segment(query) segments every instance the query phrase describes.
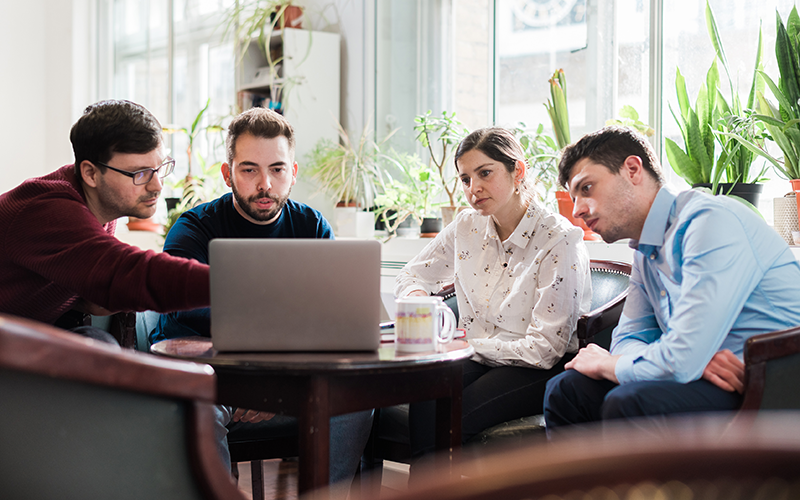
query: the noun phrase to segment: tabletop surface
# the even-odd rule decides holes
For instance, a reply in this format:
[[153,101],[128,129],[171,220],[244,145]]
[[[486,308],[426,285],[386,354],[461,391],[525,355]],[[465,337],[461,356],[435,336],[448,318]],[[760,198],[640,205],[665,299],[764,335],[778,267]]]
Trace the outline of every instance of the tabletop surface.
[[378,351],[364,352],[250,352],[246,353],[234,352],[219,352],[214,349],[210,338],[202,337],[185,337],[161,341],[151,346],[151,352],[170,357],[206,363],[219,368],[295,370],[332,370],[339,371],[373,369],[402,368],[451,362],[466,359],[474,353],[474,349],[467,341],[458,339],[441,345],[438,352],[427,352],[413,353],[397,352],[395,343],[382,343]]

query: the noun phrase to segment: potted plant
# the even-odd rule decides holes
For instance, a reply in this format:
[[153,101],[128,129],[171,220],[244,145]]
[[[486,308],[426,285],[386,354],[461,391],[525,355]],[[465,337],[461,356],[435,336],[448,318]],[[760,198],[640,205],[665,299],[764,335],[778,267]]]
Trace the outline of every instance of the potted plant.
[[283,61],[282,51],[272,51],[273,35],[278,32],[282,38],[284,28],[302,28],[302,7],[293,4],[293,0],[241,0],[234,3],[228,10],[222,22],[226,34],[233,32],[237,49],[237,65],[245,56],[251,41],[255,40],[268,65],[263,69],[266,74],[266,86],[269,90],[269,98],[268,107],[281,113],[283,112],[283,105],[287,100],[289,91],[293,85],[300,83],[297,77],[283,77],[281,68]]
[[[383,189],[383,173],[378,164],[380,152],[380,145],[369,139],[370,131],[368,124],[363,130],[357,142],[353,142],[345,129],[338,123],[339,143],[322,138],[307,155],[307,174],[320,188],[328,193],[336,204],[335,214],[336,234],[340,236],[368,237],[372,235],[374,220],[372,214],[364,210],[373,206],[375,198]],[[391,136],[391,134],[381,142],[382,143]]]
[[[571,142],[567,102],[567,91],[566,78],[563,69],[558,69],[549,80],[551,97],[544,105],[551,119],[555,137],[555,144],[559,152]],[[597,240],[601,237],[590,230],[582,219],[573,218],[574,204],[567,191],[557,190],[555,194],[559,213],[566,218],[574,225],[581,228],[584,232],[584,240]]]
[[469,132],[463,124],[455,116],[455,112],[449,114],[444,110],[440,116],[434,116],[430,110],[426,113],[416,116],[414,129],[417,134],[416,138],[429,153],[429,169],[434,170],[438,173],[438,178],[449,204],[441,206],[442,217],[444,225],[449,224],[454,219],[457,212],[464,204],[460,202],[459,196],[462,192],[458,185],[459,181],[454,165],[448,168],[455,149],[460,142]]
[[[187,173],[184,178],[170,186],[174,189],[182,191],[182,195],[172,208],[168,208],[167,222],[164,226],[163,233],[165,236],[183,212],[205,202],[212,200],[224,192],[224,185],[219,170],[222,162],[208,163],[195,147],[197,139],[204,133],[208,139],[214,140],[213,145],[215,149],[224,147],[223,127],[218,123],[202,126],[203,119],[210,105],[210,98],[206,104],[197,114],[190,127],[181,127],[174,125],[168,125],[162,128],[166,134],[184,134],[187,139],[186,157],[187,161]],[[195,169],[195,158],[199,166],[199,170]]]
[[[763,157],[771,163],[778,174],[789,180],[795,193],[800,192],[800,101],[800,76],[796,72],[797,63],[800,52],[800,18],[794,6],[789,16],[785,27],[779,14],[776,13],[777,36],[775,47],[777,62],[781,77],[777,86],[763,70],[758,72],[778,102],[777,107],[767,100],[761,91],[757,91],[758,113],[753,117],[765,125],[767,138],[776,143],[784,155],[782,159],[776,158],[769,153],[764,145],[756,143],[738,135],[732,136],[752,152]],[[800,217],[800,205],[798,205],[798,214]]]
[[396,235],[398,230],[405,221],[415,220],[423,237],[432,237],[442,229],[442,220],[434,215],[436,205],[434,201],[440,194],[442,190],[441,184],[437,181],[437,172],[424,162],[415,154],[400,153],[393,150],[381,157],[399,173],[397,180],[387,171],[383,171],[386,180],[383,187],[383,192],[375,198],[376,213],[379,220],[383,221],[389,237]]
[[617,118],[607,120],[605,124],[608,126],[613,125],[621,126],[631,128],[637,131],[647,137],[652,137],[655,133],[654,129],[647,124],[641,121],[639,114],[633,106],[628,105],[624,105],[620,110]]
[[[670,109],[680,128],[685,150],[670,139],[665,139],[665,148],[671,167],[693,187],[708,187],[713,193],[734,194],[755,205],[763,186],[759,182],[763,180],[764,168],[758,174],[750,169],[757,155],[734,137],[739,136],[753,143],[760,141],[762,135],[754,120],[749,120],[746,111],[752,108],[760,82],[758,76],[761,66],[761,31],[747,105],[743,107],[730,76],[727,60],[711,9],[707,2],[706,7],[706,18],[710,37],[717,53],[699,92],[693,109],[689,101],[684,78],[676,67],[676,89],[680,114],[676,114],[670,104]],[[719,89],[719,74],[717,59],[721,62],[726,74],[731,95],[730,105]],[[718,143],[721,150],[715,151]]]
[[558,210],[555,194],[558,184],[558,147],[553,137],[545,133],[543,124],[539,124],[535,131],[530,131],[522,121],[513,130],[522,147],[529,169],[527,176],[532,182],[535,195],[539,201],[554,211]]

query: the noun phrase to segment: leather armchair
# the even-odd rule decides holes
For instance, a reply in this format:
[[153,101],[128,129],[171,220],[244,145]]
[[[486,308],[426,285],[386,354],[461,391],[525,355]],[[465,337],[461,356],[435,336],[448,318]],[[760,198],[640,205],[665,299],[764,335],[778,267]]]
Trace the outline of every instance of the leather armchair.
[[207,365],[157,358],[84,338],[44,324],[7,315],[0,315],[0,388],[3,410],[0,414],[0,469],[0,492],[4,498],[163,498],[180,499],[213,498],[244,499],[217,455],[212,423],[216,385],[214,371]]
[[744,351],[745,369],[745,389],[742,407],[743,411],[764,409],[771,410],[800,409],[800,327],[753,336],[746,342]]

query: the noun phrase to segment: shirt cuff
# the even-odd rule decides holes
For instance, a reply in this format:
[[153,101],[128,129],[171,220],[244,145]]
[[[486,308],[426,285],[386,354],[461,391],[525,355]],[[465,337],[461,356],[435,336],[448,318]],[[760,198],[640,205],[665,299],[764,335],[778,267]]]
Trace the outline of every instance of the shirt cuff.
[[398,298],[403,298],[413,291],[419,290],[429,294],[429,292],[423,286],[414,284],[416,285],[410,285],[402,289],[395,297]]
[[628,354],[629,355],[621,355],[617,360],[615,367],[615,376],[617,377],[619,385],[636,381],[633,371],[633,365],[635,360],[641,356]]

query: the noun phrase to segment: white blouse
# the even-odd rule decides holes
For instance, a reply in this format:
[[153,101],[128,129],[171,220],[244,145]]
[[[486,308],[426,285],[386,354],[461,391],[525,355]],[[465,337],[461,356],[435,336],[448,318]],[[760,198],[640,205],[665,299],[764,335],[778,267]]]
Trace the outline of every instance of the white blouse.
[[490,366],[511,365],[550,369],[568,352],[577,352],[578,340],[574,333],[578,318],[591,307],[591,282],[588,253],[583,240],[583,232],[561,216],[550,212],[534,201],[529,208],[511,236],[506,241],[500,241],[491,217],[479,215],[473,208],[465,210],[413,259],[403,269],[396,279],[395,296],[402,297],[415,290],[432,293],[451,283],[455,283],[459,312],[459,327],[465,329],[467,338],[475,350],[474,360]]

